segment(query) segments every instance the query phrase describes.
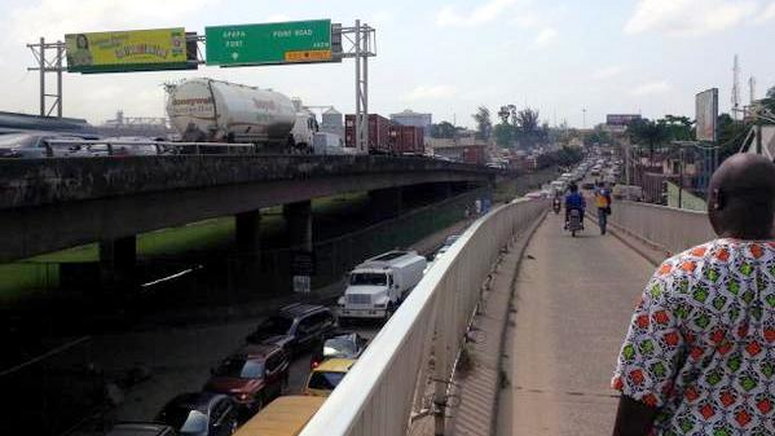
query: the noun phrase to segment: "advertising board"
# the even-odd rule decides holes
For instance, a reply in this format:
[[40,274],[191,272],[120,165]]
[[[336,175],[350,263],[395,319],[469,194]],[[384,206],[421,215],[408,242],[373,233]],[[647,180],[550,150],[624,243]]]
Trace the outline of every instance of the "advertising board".
[[716,131],[716,127],[718,116],[718,88],[712,88],[696,94],[696,136],[697,140],[715,142],[717,138]]

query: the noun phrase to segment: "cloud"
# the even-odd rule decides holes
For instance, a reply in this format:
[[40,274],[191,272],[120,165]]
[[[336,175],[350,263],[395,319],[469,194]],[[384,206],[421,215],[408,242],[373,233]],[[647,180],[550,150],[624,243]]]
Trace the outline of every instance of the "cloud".
[[630,94],[634,96],[645,96],[664,93],[670,90],[670,84],[666,81],[662,80],[658,81],[647,82],[640,85],[631,90]]
[[[10,28],[12,37],[21,42],[29,42],[43,36],[49,39],[62,39],[65,33],[107,30],[137,29],[137,23],[143,23],[143,27],[150,26],[179,26],[181,16],[216,5],[220,0],[136,0],[116,2],[101,0],[41,0],[29,5],[10,11],[4,27]],[[30,23],[45,23],[45,26],[31,26]]]
[[468,13],[460,14],[455,6],[447,5],[440,10],[436,20],[437,25],[444,27],[474,27],[488,23],[499,17],[513,5],[515,4],[517,0],[490,0],[490,1],[474,9]]
[[611,66],[605,67],[597,70],[593,73],[592,78],[597,80],[608,79],[612,78],[621,74],[626,69],[620,65],[613,65]]
[[547,45],[553,41],[557,37],[558,33],[555,29],[550,27],[546,27],[539,32],[534,41],[535,46],[539,47],[543,47]]
[[775,2],[773,2],[763,10],[761,14],[760,13],[756,21],[756,22],[760,24],[770,20],[775,19]]
[[439,99],[448,98],[454,96],[457,92],[454,87],[446,85],[436,85],[432,86],[417,86],[403,98],[406,101],[413,101],[433,99]]
[[624,27],[624,32],[628,34],[637,34],[654,31],[664,33],[671,36],[700,36],[710,33],[722,31],[742,24],[757,13],[759,8],[756,2],[749,0],[734,1],[730,0],[639,0],[634,12]]

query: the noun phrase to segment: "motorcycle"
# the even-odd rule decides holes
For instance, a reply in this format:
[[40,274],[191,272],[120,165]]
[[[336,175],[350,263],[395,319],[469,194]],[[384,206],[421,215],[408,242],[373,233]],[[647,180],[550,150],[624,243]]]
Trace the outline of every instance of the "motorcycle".
[[581,221],[583,218],[580,210],[574,208],[570,210],[569,215],[569,219],[567,228],[571,233],[572,237],[576,237],[576,232],[583,230],[583,226]]
[[553,210],[555,214],[559,214],[559,213],[561,209],[561,204],[559,200],[557,199],[555,199],[553,203]]

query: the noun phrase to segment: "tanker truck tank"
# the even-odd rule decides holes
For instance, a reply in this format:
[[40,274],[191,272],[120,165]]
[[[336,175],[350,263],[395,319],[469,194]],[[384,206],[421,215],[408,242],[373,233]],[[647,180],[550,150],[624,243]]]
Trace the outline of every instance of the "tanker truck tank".
[[167,102],[167,111],[171,124],[181,135],[183,141],[218,142],[248,142],[268,147],[284,149],[295,145],[291,132],[297,119],[297,115],[291,100],[281,93],[207,78],[185,80],[170,91]]

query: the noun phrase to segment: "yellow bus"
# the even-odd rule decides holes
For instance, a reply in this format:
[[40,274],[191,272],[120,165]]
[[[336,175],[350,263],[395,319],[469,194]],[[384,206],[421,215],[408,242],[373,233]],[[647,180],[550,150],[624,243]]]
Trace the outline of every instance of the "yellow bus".
[[326,398],[313,396],[281,396],[270,403],[238,429],[234,436],[298,436],[306,424],[322,405]]

